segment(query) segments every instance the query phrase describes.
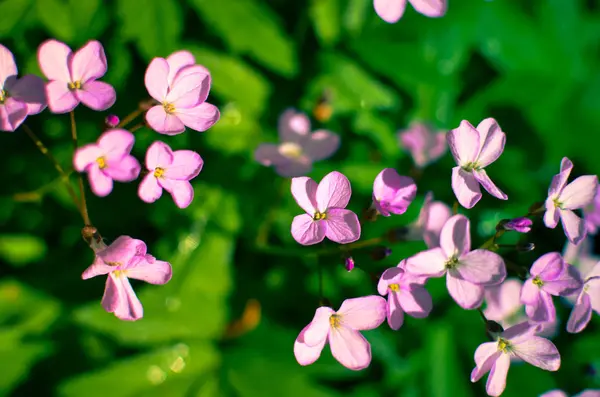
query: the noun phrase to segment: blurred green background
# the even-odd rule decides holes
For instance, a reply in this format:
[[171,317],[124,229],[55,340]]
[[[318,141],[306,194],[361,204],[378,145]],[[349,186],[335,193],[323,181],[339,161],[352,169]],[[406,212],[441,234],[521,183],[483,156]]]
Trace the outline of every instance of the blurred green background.
[[[373,361],[369,369],[355,373],[337,364],[326,347],[319,361],[308,368],[297,365],[291,348],[298,332],[311,320],[319,300],[317,265],[324,269],[324,293],[336,309],[344,298],[376,293],[370,274],[379,272],[426,247],[420,242],[396,244],[385,261],[371,261],[366,253],[356,255],[358,268],[348,274],[335,256],[315,259],[293,241],[289,232],[292,217],[302,212],[289,193],[289,181],[252,161],[257,144],[277,141],[277,117],[290,106],[312,114],[325,95],[333,117],[313,124],[340,133],[343,145],[332,159],[316,164],[311,176],[317,180],[334,169],[349,176],[354,192],[350,207],[358,212],[369,205],[373,178],[383,167],[396,167],[401,174],[409,174],[412,162],[398,145],[396,131],[414,120],[430,121],[442,131],[456,127],[463,118],[475,124],[486,117],[495,117],[507,135],[507,149],[487,173],[510,198],[506,203],[487,196],[470,212],[475,245],[491,236],[498,219],[523,215],[531,204],[545,199],[547,188],[564,155],[575,161],[575,174],[597,174],[600,145],[600,1],[594,0],[450,0],[447,16],[432,20],[416,13],[409,5],[401,22],[390,26],[377,17],[370,0],[184,0],[0,0],[0,42],[14,52],[21,74],[38,73],[36,46],[51,36],[76,48],[93,38],[105,45],[109,67],[105,80],[116,86],[118,103],[103,115],[79,106],[76,111],[81,144],[97,140],[108,112],[124,117],[147,97],[142,78],[151,58],[187,48],[213,73],[210,100],[221,108],[221,120],[205,133],[190,131],[170,138],[144,128],[136,131],[135,155],[140,159],[153,140],[163,140],[175,149],[190,148],[204,156],[205,168],[194,181],[196,197],[190,208],[178,210],[168,195],[149,206],[136,197],[137,184],[118,184],[106,199],[87,194],[91,220],[109,242],[122,234],[144,239],[153,255],[173,263],[174,277],[165,287],[133,283],[145,310],[145,318],[133,323],[121,322],[100,307],[104,277],[81,281],[81,272],[93,261],[93,253],[80,238],[81,220],[52,167],[22,131],[1,134],[0,263],[0,396],[120,397],[131,396],[199,397],[204,396],[268,397],[483,396],[485,381],[470,384],[474,349],[487,338],[477,312],[461,310],[448,296],[443,278],[428,282],[435,309],[424,321],[408,318],[400,331],[392,332],[386,324],[365,334],[372,345]],[[535,396],[557,386],[573,394],[587,387],[600,388],[600,322],[597,315],[581,335],[568,335],[564,330],[569,308],[558,301],[561,333],[554,339],[564,357],[561,369],[554,374],[526,365],[511,366],[505,396]],[[365,240],[415,220],[425,192],[433,190],[437,199],[453,204],[450,182],[450,154],[424,171],[418,181],[419,195],[405,215],[378,220],[362,229]],[[67,169],[72,157],[68,115],[53,116],[47,111],[26,121]],[[529,266],[542,252],[562,250],[565,237],[560,227],[552,231],[538,225],[523,239],[536,243],[535,252],[511,256],[511,260]]]

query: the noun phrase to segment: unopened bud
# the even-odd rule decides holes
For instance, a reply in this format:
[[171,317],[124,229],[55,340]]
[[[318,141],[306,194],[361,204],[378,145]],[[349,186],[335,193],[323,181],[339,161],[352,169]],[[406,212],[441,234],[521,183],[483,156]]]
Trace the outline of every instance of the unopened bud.
[[355,266],[355,262],[353,258],[351,257],[346,257],[344,261],[344,265],[347,271],[350,272]]
[[385,258],[390,255],[392,251],[389,247],[383,246],[377,246],[375,247],[374,247],[370,254],[371,258],[375,261],[383,260]]
[[118,116],[113,114],[109,114],[105,119],[105,124],[110,128],[114,128],[118,126],[120,122],[120,120]]
[[500,221],[497,227],[497,230],[502,230],[515,231],[521,233],[528,233],[531,229],[533,222],[531,219],[524,217],[511,219],[510,220],[506,219]]

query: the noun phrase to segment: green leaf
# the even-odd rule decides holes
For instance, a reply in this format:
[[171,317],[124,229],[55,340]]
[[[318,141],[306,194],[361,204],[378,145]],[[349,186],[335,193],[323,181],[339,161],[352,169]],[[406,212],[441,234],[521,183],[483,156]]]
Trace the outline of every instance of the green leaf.
[[117,16],[121,21],[121,35],[126,40],[131,40],[136,44],[141,55],[147,60],[160,56],[165,57],[175,51],[179,50],[179,40],[183,30],[181,6],[177,0],[117,0]]
[[51,353],[52,349],[50,343],[24,343],[20,341],[18,336],[11,332],[4,332],[0,331],[0,363],[3,363],[2,368],[2,376],[0,376],[0,395],[10,395],[10,391],[22,381],[26,380],[31,367],[39,360]]
[[277,15],[263,2],[252,0],[239,0],[227,2],[227,6],[215,6],[214,0],[188,0],[190,4],[197,12],[200,17],[206,21],[225,42],[231,51],[235,53],[248,55],[270,69],[286,77],[292,77],[296,75],[298,67],[294,43],[287,37]]
[[254,150],[260,143],[264,141],[260,125],[247,114],[233,104],[231,104],[221,109],[221,119],[211,129],[211,133],[206,135],[206,144],[223,154],[228,155],[242,153],[248,153]]
[[18,26],[27,13],[31,8],[32,0],[5,0],[0,3],[0,38],[5,37],[9,37],[13,31],[14,28]]
[[[130,75],[132,71],[132,58],[131,51],[119,41],[114,40],[108,43],[106,50],[107,54],[107,61],[109,66],[106,74],[103,80],[108,82],[114,86],[117,91],[125,86],[129,80]],[[143,84],[143,76],[139,76],[137,79],[140,85]]]
[[108,23],[108,15],[103,3],[99,0],[88,0],[84,1],[72,0],[37,0],[36,4],[39,18],[49,33],[60,40],[78,45],[82,44],[89,40],[97,37],[104,31]]
[[68,9],[65,1],[61,0],[37,0],[36,2],[38,17],[50,34],[63,41],[71,41],[75,36],[74,20]]
[[369,12],[372,12],[372,2],[369,0],[347,0],[347,4],[344,9],[343,22],[346,31],[354,38],[359,36],[362,30],[366,18]]
[[377,147],[379,152],[387,162],[394,162],[404,154],[400,149],[399,143],[395,133],[395,129],[393,125],[380,116],[373,112],[363,111],[358,113],[354,120],[354,131],[359,134],[369,137],[374,142]]
[[340,16],[341,9],[340,4],[340,0],[312,0],[309,7],[309,13],[315,29],[318,38],[322,45],[327,47],[331,46],[337,42],[340,36],[341,25]]
[[39,260],[45,255],[47,248],[44,240],[34,235],[0,235],[0,258],[1,258],[13,266],[20,267]]

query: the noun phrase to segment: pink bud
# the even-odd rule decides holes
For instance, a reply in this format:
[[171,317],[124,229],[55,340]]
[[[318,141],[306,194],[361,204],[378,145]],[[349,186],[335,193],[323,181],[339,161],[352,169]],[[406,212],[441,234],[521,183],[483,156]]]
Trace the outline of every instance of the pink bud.
[[113,128],[117,127],[120,122],[120,120],[118,116],[113,114],[109,114],[105,119],[105,122],[108,127]]

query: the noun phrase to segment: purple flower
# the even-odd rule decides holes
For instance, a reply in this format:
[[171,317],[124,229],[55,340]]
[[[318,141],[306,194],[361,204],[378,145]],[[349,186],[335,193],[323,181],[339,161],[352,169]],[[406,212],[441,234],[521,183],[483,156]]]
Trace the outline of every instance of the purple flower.
[[553,303],[552,296],[566,296],[574,293],[582,286],[582,282],[575,268],[565,262],[562,257],[558,252],[553,252],[542,255],[535,261],[530,270],[531,277],[526,280],[521,291],[521,302],[525,304],[526,308],[526,312],[531,321],[538,323],[542,323],[555,321],[556,317],[556,311]]
[[585,238],[587,230],[584,221],[573,212],[573,210],[583,208],[592,203],[597,192],[598,180],[597,176],[593,175],[580,176],[567,185],[567,181],[573,167],[573,163],[566,156],[562,160],[560,173],[554,176],[548,191],[548,197],[545,203],[546,211],[544,215],[544,223],[549,228],[555,228],[560,218],[565,233],[569,241],[576,245]]
[[501,283],[506,278],[506,270],[504,262],[501,256],[488,250],[478,249],[471,251],[470,230],[470,221],[463,215],[455,215],[449,219],[443,227],[440,236],[440,247],[421,252],[408,259],[406,265],[406,270],[416,275],[430,277],[441,277],[446,274],[447,287],[450,294],[459,305],[466,309],[473,309],[481,305],[484,295],[484,287]]
[[395,169],[391,168],[385,168],[379,173],[375,179],[373,187],[373,205],[382,216],[390,216],[390,213],[397,214],[403,214],[414,199],[416,195],[417,187],[413,179],[409,177],[399,175]]
[[547,371],[558,371],[561,362],[560,355],[555,345],[547,339],[535,336],[537,326],[524,322],[512,327],[499,334],[497,341],[484,343],[477,348],[474,357],[476,365],[471,374],[471,381],[476,382],[490,371],[486,385],[486,390],[489,396],[500,396],[505,388],[507,375],[510,365],[511,357],[515,356],[530,364]]
[[[389,23],[395,23],[403,16],[406,6],[407,0],[374,0],[374,7],[377,14],[385,21]],[[429,17],[440,17],[445,14],[447,6],[447,0],[408,0],[417,12]]]
[[106,196],[112,191],[113,185],[113,180],[121,182],[129,182],[135,180],[138,176],[140,172],[140,164],[130,153],[135,140],[134,135],[127,131],[122,129],[113,129],[105,132],[101,135],[96,144],[89,144],[81,147],[75,153],[73,162],[75,170],[79,172],[87,172],[90,185],[92,192],[98,196],[102,197]]
[[409,226],[408,240],[424,240],[429,249],[439,247],[439,239],[442,228],[446,222],[452,215],[450,207],[440,201],[433,201],[433,193],[429,191],[426,195],[417,220]]
[[148,148],[145,161],[146,167],[149,172],[139,185],[138,194],[141,199],[148,203],[153,203],[161,197],[163,189],[170,193],[176,205],[180,208],[186,208],[192,202],[194,195],[194,191],[189,181],[197,176],[201,171],[203,164],[203,160],[199,154],[190,150],[184,150],[172,151],[168,145],[160,141],[156,141]]
[[337,312],[329,307],[318,307],[312,321],[301,331],[294,344],[294,354],[299,364],[305,366],[313,363],[318,359],[325,344],[328,340],[333,357],[344,366],[352,370],[360,370],[369,366],[371,359],[371,348],[369,342],[363,337],[359,331],[374,329],[384,322],[386,315],[386,302],[382,297],[373,295],[358,298],[346,299]]
[[161,104],[151,107],[146,114],[146,121],[151,128],[160,133],[168,135],[175,135],[184,132],[186,127],[198,131],[205,131],[218,121],[220,114],[215,106],[205,102],[209,94],[211,82],[210,72],[201,65],[195,65],[195,60],[192,54],[186,51],[179,51],[166,58],[154,58],[149,65],[145,74],[145,84],[150,96]]
[[135,321],[143,317],[143,309],[141,304],[130,284],[128,278],[138,279],[153,284],[165,284],[171,279],[172,273],[171,265],[167,262],[157,260],[146,252],[147,248],[144,242],[127,236],[120,236],[108,247],[97,252],[93,264],[84,271],[81,277],[85,280],[100,275],[108,275],[102,302],[103,308],[108,312],[113,312],[118,319]]
[[451,152],[458,166],[454,167],[452,171],[452,188],[460,204],[466,208],[471,208],[482,198],[480,183],[488,193],[499,199],[506,200],[507,196],[489,178],[484,168],[498,159],[503,152],[506,138],[505,134],[493,118],[488,118],[479,123],[476,129],[467,121],[463,120],[458,128],[448,132],[447,139]]
[[325,176],[318,185],[315,181],[308,177],[300,177],[292,178],[291,189],[293,197],[301,208],[307,212],[294,218],[291,227],[291,234],[296,241],[303,245],[311,245],[323,241],[324,237],[341,244],[351,243],[359,239],[361,230],[357,215],[352,211],[345,209],[349,202],[351,195],[350,181],[341,173],[334,171]]
[[520,233],[526,233],[530,232],[533,221],[526,217],[522,217],[518,218],[514,218],[502,224],[503,230],[509,230],[516,231]]
[[397,135],[402,146],[407,149],[410,153],[416,166],[422,168],[441,157],[447,150],[446,133],[434,133],[428,125],[423,123],[415,122],[410,125],[408,129],[400,131]]
[[[572,396],[574,397],[600,397],[600,389],[595,390],[593,389],[587,389],[575,395]],[[561,390],[557,389],[544,393],[538,397],[568,397],[567,393]]]
[[402,267],[405,264],[401,262],[399,267],[390,268],[384,271],[378,283],[378,291],[380,295],[387,296],[387,321],[389,325],[393,330],[397,330],[402,326],[404,319],[404,313],[416,318],[424,318],[428,316],[432,309],[432,299],[430,295],[423,285],[427,279],[415,276],[405,271]]
[[279,175],[285,177],[295,177],[305,175],[311,171],[313,162],[323,160],[333,155],[339,147],[340,139],[338,135],[326,130],[318,130],[312,133],[310,129],[310,122],[307,116],[292,109],[288,109],[279,117],[279,135],[281,143],[277,144],[263,143],[256,150],[254,154],[256,161],[266,166],[273,166]]
[[600,261],[585,275],[585,279],[569,318],[566,329],[570,333],[579,333],[585,328],[591,319],[592,311],[596,311],[596,313],[600,314]]
[[46,92],[50,111],[54,113],[66,113],[72,111],[81,102],[88,107],[97,111],[102,111],[111,107],[116,102],[116,92],[111,85],[97,80],[107,72],[107,62],[103,47],[98,41],[90,41],[84,46],[73,54],[71,49],[64,43],[51,39],[41,44],[38,50],[38,60],[40,68],[49,81],[46,86]]
[[588,233],[592,235],[596,234],[600,225],[600,190],[599,188],[591,204],[588,205],[583,208],[584,219]]

